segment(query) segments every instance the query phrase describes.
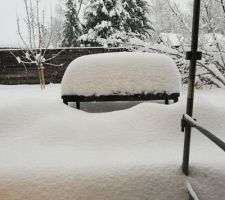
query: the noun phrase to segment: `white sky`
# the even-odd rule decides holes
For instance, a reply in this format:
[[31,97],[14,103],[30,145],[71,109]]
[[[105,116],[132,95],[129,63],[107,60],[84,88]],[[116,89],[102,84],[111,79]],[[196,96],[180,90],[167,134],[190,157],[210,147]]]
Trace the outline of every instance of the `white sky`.
[[[22,21],[22,19],[24,15],[24,1],[22,0],[0,0],[0,46],[18,46],[18,41],[17,26],[16,19],[18,15]],[[49,11],[51,2],[52,2],[52,6],[54,11],[54,5],[59,1],[63,1],[61,0],[41,0],[43,8],[44,8]],[[191,1],[192,0],[174,0],[176,1],[180,4],[183,9],[187,8],[187,3]]]
[[[22,22],[24,15],[25,11],[24,4],[24,0],[0,0],[0,46],[5,46],[3,47],[10,46],[18,46],[18,42],[17,25],[17,16],[20,18],[21,22],[21,28],[24,23]],[[50,14],[50,6],[52,2],[53,11],[54,9],[54,4],[58,1],[56,0],[42,0],[42,8],[49,12]]]

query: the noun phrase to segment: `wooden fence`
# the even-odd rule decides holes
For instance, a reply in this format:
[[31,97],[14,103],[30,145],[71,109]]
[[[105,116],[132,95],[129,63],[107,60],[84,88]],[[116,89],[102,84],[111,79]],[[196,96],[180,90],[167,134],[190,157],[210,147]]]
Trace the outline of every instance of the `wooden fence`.
[[[61,65],[63,66],[51,66],[49,65],[45,66],[45,75],[46,83],[60,83],[62,79],[64,73],[67,67],[71,61],[79,57],[84,55],[101,53],[116,52],[126,51],[126,48],[63,48],[63,52],[62,49],[48,49],[46,53],[46,58],[56,55],[59,52],[62,51],[59,55],[51,61],[52,64]],[[15,84],[39,84],[39,79],[37,67],[34,65],[28,65],[24,66],[23,64],[19,64],[15,58],[10,52],[9,50],[5,49],[0,49],[0,84],[14,85]],[[22,50],[16,49],[11,51],[17,56],[24,56]]]

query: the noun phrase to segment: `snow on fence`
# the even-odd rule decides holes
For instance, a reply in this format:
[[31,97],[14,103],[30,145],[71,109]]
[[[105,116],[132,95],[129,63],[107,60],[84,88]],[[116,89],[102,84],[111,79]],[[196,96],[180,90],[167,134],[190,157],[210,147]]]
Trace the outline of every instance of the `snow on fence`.
[[[7,84],[11,85],[16,84],[39,84],[39,77],[37,68],[34,64],[30,64],[22,65],[24,64],[19,64],[15,58],[10,52],[11,50],[16,56],[20,57],[24,56],[23,53],[24,50],[18,49],[0,49],[0,84]],[[110,48],[112,49],[106,48],[64,48],[60,55],[52,60],[52,64],[61,65],[63,66],[45,66],[45,75],[46,83],[60,83],[62,79],[64,73],[69,63],[76,58],[84,55],[100,53],[114,52],[123,51],[128,51],[123,48]],[[55,55],[63,49],[47,49],[47,56],[51,57]]]

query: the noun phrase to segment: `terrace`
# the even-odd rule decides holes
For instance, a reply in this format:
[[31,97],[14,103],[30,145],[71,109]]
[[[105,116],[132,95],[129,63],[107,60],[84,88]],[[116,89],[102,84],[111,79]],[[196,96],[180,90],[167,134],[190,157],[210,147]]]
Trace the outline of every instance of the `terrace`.
[[[224,199],[225,193],[224,151],[225,147],[224,123],[225,113],[225,93],[224,88],[213,88],[195,89],[197,64],[202,58],[202,53],[198,49],[199,34],[200,0],[194,0],[191,52],[187,52],[187,60],[190,60],[188,83],[180,89],[180,78],[177,68],[172,59],[172,66],[176,73],[172,75],[172,71],[163,61],[163,56],[155,60],[158,54],[142,53],[109,53],[113,51],[128,51],[128,48],[69,48],[50,50],[45,51],[50,58],[59,52],[63,53],[49,63],[52,68],[45,71],[44,90],[40,90],[39,81],[43,89],[43,80],[37,78],[43,68],[34,71],[32,67],[36,62],[29,63],[26,77],[16,76],[17,71],[8,67],[14,63],[19,73],[23,73],[19,67],[24,62],[15,63],[15,58],[22,57],[23,50],[1,50],[0,101],[0,199],[7,200],[70,200],[74,199],[85,200],[142,200],[146,199],[161,200],[171,199],[176,200],[207,200]],[[131,90],[140,95],[140,91],[153,94],[156,89],[161,92],[172,88],[181,94],[179,100],[169,105],[164,105],[165,100],[157,99],[120,99]],[[66,105],[62,102],[61,95],[77,95],[77,91],[86,98],[87,90],[89,97],[95,97],[92,102],[83,102],[80,110],[76,108],[77,104],[73,103]],[[167,49],[162,52],[168,56],[182,59],[181,54]],[[107,102],[94,102],[99,95],[107,95]],[[115,82],[120,94],[118,101],[114,102]],[[223,77],[219,74],[215,82],[217,86],[223,83]],[[108,71],[99,78],[105,67],[110,67]],[[99,71],[93,74],[92,63]],[[81,56],[94,53],[99,54],[77,58]],[[119,58],[109,56],[110,55],[123,55]],[[162,75],[157,79],[159,71],[163,71]],[[163,70],[156,71],[163,65]],[[136,67],[139,62],[142,68]],[[26,56],[26,61],[32,58]],[[96,60],[103,60],[99,64]],[[153,65],[154,61],[160,65]],[[124,68],[119,70],[120,65]],[[69,81],[64,84],[68,77]]]

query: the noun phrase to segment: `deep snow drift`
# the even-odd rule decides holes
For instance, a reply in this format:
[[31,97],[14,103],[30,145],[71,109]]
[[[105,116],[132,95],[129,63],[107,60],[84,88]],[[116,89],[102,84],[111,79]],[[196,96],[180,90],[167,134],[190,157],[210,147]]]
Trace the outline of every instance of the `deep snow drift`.
[[154,94],[167,92],[167,94],[180,93],[180,88],[181,80],[179,71],[174,61],[168,56],[154,53],[120,52],[115,52],[117,53],[97,54],[79,57],[69,64],[62,81],[62,95],[79,95],[90,96],[95,95],[97,96],[115,94],[121,95],[134,94],[146,94],[150,93]]
[[[59,85],[49,85],[45,91],[40,91],[39,86],[0,86],[1,95],[0,106],[0,200],[7,200],[94,200],[142,200],[146,199],[159,200],[166,200],[171,199],[176,200],[187,199],[186,178],[181,172],[181,166],[183,142],[183,135],[180,131],[180,119],[185,110],[186,96],[183,94],[179,103],[168,105],[164,105],[153,103],[143,103],[129,109],[113,112],[92,114],[66,106],[61,102]],[[223,152],[199,133],[194,130],[191,144],[190,179],[200,198],[206,200],[224,199],[225,175],[224,168],[225,160]],[[225,139],[224,131],[225,127],[225,94],[224,90],[207,90],[197,92],[194,112],[197,119],[210,130],[216,133],[219,138]]]

